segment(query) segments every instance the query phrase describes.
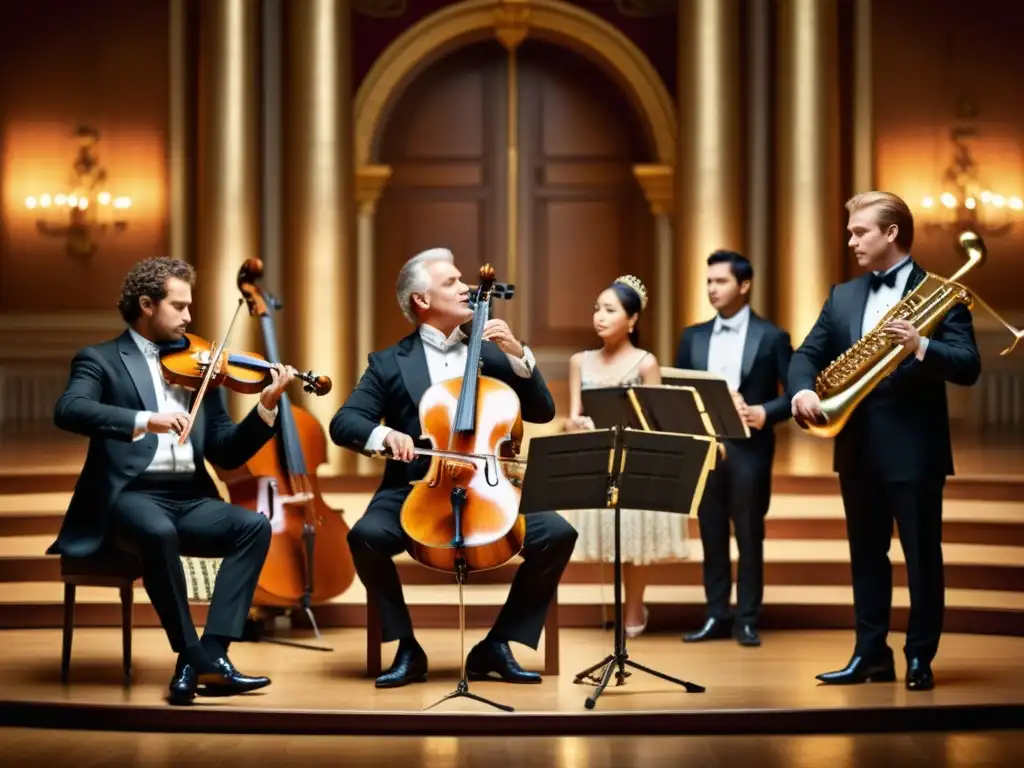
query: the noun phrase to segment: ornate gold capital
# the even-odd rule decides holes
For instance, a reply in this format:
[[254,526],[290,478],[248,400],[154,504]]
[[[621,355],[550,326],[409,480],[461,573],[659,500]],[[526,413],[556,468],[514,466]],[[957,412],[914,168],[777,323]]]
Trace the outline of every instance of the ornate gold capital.
[[633,166],[633,172],[643,190],[652,212],[655,216],[672,214],[674,201],[674,188],[673,184],[674,172],[672,167],[664,164],[638,164]]
[[383,189],[392,174],[392,167],[385,165],[364,165],[359,168],[356,174],[356,197],[360,215],[373,215],[376,204]]
[[521,44],[528,34],[531,10],[529,6],[530,0],[501,0],[494,10],[494,24],[495,34],[500,43],[509,50],[513,50]]

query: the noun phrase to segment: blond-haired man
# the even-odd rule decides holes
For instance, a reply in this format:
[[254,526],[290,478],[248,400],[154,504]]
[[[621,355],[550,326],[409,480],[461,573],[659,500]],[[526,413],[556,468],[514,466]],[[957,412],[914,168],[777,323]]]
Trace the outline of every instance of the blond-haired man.
[[[846,668],[818,675],[819,680],[832,684],[895,681],[893,654],[887,643],[892,599],[892,574],[888,555],[895,518],[906,561],[911,605],[904,652],[907,660],[906,688],[925,691],[934,685],[931,663],[938,649],[944,610],[944,587],[941,543],[943,486],[953,470],[945,383],[971,386],[978,380],[981,368],[970,311],[958,304],[946,314],[930,338],[923,338],[911,323],[899,319],[886,324],[886,332],[912,354],[860,404],[835,441],[834,470],[838,472],[850,546],[857,644]],[[828,364],[874,328],[884,315],[926,276],[910,255],[914,237],[913,215],[904,201],[889,192],[873,191],[857,195],[847,202],[849,242],[859,265],[868,271],[855,279],[833,286],[816,322],[792,358],[788,379],[794,417],[800,424],[821,419],[820,401],[814,390],[815,378]]]

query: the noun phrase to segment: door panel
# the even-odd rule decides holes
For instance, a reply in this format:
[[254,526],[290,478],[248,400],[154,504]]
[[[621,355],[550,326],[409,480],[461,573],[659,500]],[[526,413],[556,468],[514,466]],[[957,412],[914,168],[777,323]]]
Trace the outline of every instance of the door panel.
[[[631,168],[634,163],[651,161],[641,128],[630,105],[604,73],[570,51],[528,40],[517,53],[519,96],[519,206],[515,332],[536,349],[567,352],[598,344],[590,323],[596,295],[621,273],[633,273],[649,284],[653,262],[653,220]],[[468,282],[474,282],[478,266],[487,260],[494,265],[500,281],[507,272],[507,172],[507,54],[498,44],[483,44],[456,52],[433,66],[407,87],[382,136],[380,161],[394,167],[392,182],[384,189],[377,217],[377,345],[389,344],[410,330],[399,314],[394,295],[395,278],[403,262],[422,249],[438,246],[451,247]],[[651,319],[644,317],[640,324],[642,339],[650,346]],[[549,378],[564,378],[565,368],[544,371]],[[499,301],[496,314],[509,316]]]

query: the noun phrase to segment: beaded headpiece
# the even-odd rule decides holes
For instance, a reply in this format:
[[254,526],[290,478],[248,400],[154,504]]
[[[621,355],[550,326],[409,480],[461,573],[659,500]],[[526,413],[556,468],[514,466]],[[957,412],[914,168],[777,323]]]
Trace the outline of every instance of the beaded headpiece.
[[614,282],[623,284],[631,288],[640,297],[641,305],[641,310],[645,310],[648,302],[648,294],[647,290],[641,281],[635,275],[624,275],[617,278]]

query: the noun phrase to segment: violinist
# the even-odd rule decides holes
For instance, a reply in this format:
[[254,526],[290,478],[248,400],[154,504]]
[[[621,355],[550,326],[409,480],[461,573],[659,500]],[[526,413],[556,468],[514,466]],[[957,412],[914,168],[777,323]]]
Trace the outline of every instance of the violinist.
[[[409,482],[424,477],[429,462],[414,455],[414,438],[423,434],[418,408],[422,396],[433,384],[464,376],[467,357],[466,333],[460,328],[474,317],[468,290],[449,250],[438,247],[418,254],[403,266],[396,281],[399,307],[416,330],[391,347],[371,354],[365,371],[351,395],[329,424],[333,442],[356,452],[387,450],[395,460],[388,461],[379,487],[361,519],[352,528],[348,537],[355,567],[370,600],[378,601],[384,642],[399,641],[392,666],[375,681],[378,688],[396,687],[427,678],[427,656],[416,639],[393,557],[405,550],[407,543],[400,519],[402,505],[412,489]],[[528,516],[521,563],[504,606],[486,638],[472,649],[465,660],[468,679],[497,678],[512,683],[539,683],[540,675],[522,669],[508,646],[512,640],[536,649],[550,602],[575,545],[577,533],[561,515],[553,511]],[[482,375],[498,379],[511,387],[518,397],[524,422],[549,423],[555,416],[554,401],[529,349],[517,339],[504,321],[491,318],[485,327],[481,349]]]
[[[140,557],[145,587],[178,660],[169,688],[170,704],[191,704],[195,695],[230,695],[268,686],[270,679],[242,674],[234,667],[226,654],[230,641],[240,637],[271,539],[271,526],[264,516],[222,502],[204,464],[204,458],[227,469],[241,466],[273,436],[278,401],[296,372],[277,365],[255,408],[238,424],[231,422],[219,389],[210,392],[198,409],[187,441],[176,438],[189,423],[190,391],[167,384],[160,363],[161,348],[180,341],[190,320],[191,291],[195,277],[192,266],[180,260],[158,258],[139,262],[125,278],[117,307],[129,327],[117,338],[80,350],[72,360],[69,385],[56,404],[54,417],[57,427],[90,438],[86,461],[59,534],[47,553],[96,558],[122,549]],[[180,555],[223,558],[201,640],[190,615]]]

